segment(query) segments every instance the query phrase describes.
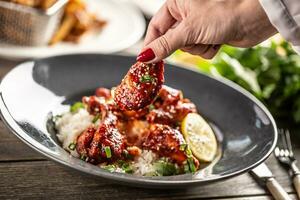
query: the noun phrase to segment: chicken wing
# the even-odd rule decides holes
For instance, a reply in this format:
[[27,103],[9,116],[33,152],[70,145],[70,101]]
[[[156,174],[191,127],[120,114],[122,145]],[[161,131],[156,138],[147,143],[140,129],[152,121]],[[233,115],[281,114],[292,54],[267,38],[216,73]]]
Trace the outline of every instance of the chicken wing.
[[180,146],[186,143],[182,135],[178,130],[174,129],[167,125],[156,124],[152,124],[150,128],[149,134],[148,136],[143,143],[142,146],[146,149],[152,150],[152,151],[157,153],[159,156],[164,157],[168,157],[170,158],[179,164],[181,164],[185,161],[187,160],[187,156],[184,151],[180,150]]
[[157,95],[162,86],[164,79],[164,65],[162,61],[155,64],[147,64],[140,62],[138,62],[132,66],[127,74],[122,81],[120,85],[116,88],[114,100],[121,110],[138,110],[145,107],[151,103]]
[[125,140],[117,128],[117,117],[110,113],[108,114],[101,124],[99,126],[97,130],[93,127],[89,128],[85,131],[77,138],[77,142],[76,149],[80,156],[86,158],[90,162],[95,164],[100,162],[114,160],[122,157],[122,154],[125,149]]
[[154,109],[150,111],[150,112],[146,117],[148,122],[151,123],[158,123],[162,124],[173,125],[177,123],[177,122],[181,122],[183,119],[188,113],[197,112],[195,104],[190,101],[189,99],[183,98],[182,92],[169,87],[164,85],[160,91],[158,97],[154,103],[153,102]]

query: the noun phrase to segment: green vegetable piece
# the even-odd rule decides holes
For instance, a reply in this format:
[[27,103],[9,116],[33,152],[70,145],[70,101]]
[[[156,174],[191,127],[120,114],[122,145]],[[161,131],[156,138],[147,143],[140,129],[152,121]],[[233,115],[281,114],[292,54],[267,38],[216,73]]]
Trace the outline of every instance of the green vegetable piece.
[[96,123],[100,117],[100,114],[99,113],[93,118],[92,123]]
[[86,161],[87,157],[86,155],[81,155],[80,158],[81,160]]
[[133,169],[131,165],[128,163],[123,163],[122,167],[121,165],[122,170],[126,173],[131,174],[133,173]]
[[116,166],[111,164],[112,165],[108,165],[101,167],[105,170],[106,170],[110,172],[115,172],[116,170]]
[[162,176],[155,171],[152,171],[147,173],[146,172],[145,176],[149,177],[158,176]]
[[154,163],[154,168],[155,168],[157,173],[163,176],[165,176],[176,175],[176,174],[178,170],[176,168],[175,164],[169,162],[164,160],[160,160]]
[[107,147],[104,147],[105,153],[107,158],[111,158],[112,156],[111,150],[109,146],[105,146]]
[[184,171],[185,173],[189,173],[190,172],[190,168],[188,163],[184,164]]
[[150,104],[149,107],[149,111],[151,111],[155,109],[155,106],[152,104]]
[[73,143],[73,142],[69,144],[68,148],[73,151],[73,149],[74,151],[76,147],[76,143]]
[[185,151],[187,156],[190,157],[192,156],[192,152],[188,146],[186,146]]
[[79,112],[78,111],[80,108],[84,108],[84,104],[81,102],[77,102],[75,103],[70,107],[70,111],[73,113]]
[[145,75],[144,75],[140,78],[140,82],[143,83],[151,82],[155,79],[154,78],[147,74]]
[[179,150],[181,151],[185,151],[187,146],[187,144],[181,144]]
[[188,165],[190,170],[190,172],[196,172],[196,168],[194,162],[192,158],[190,158],[186,161],[188,161]]

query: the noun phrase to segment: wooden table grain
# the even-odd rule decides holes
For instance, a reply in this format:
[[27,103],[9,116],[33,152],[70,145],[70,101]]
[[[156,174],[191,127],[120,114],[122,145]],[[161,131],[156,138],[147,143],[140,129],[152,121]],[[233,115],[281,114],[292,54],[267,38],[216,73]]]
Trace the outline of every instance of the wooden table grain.
[[[206,185],[190,187],[186,189],[166,190],[135,188],[116,184],[104,179],[95,179],[84,175],[60,165],[38,153],[33,150],[21,141],[11,132],[5,127],[2,121],[0,121],[0,199],[106,199],[110,200],[121,199],[127,200],[136,199],[145,199],[149,200],[164,199],[215,199],[252,200],[260,200],[273,199],[270,195],[264,188],[259,186],[253,178],[248,173],[223,181]],[[266,163],[272,171],[278,181],[290,195],[292,199],[297,199],[292,183],[287,171],[279,165],[272,154]],[[17,62],[0,59],[0,79],[11,69],[17,64]],[[300,160],[300,146],[294,143],[297,158]]]

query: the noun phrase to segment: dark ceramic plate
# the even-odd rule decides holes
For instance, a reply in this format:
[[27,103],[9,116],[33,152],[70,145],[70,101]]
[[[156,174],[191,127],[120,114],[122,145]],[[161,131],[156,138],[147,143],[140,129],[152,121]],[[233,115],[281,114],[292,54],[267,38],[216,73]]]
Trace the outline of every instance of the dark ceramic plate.
[[22,140],[34,149],[48,157],[66,166],[94,176],[142,187],[164,187],[185,186],[195,184],[204,184],[236,175],[247,171],[264,161],[271,154],[277,139],[276,126],[272,117],[267,109],[257,100],[247,92],[231,82],[224,80],[217,80],[208,76],[178,66],[166,65],[165,72],[166,84],[183,91],[185,96],[191,99],[197,106],[199,111],[210,123],[215,131],[219,141],[220,153],[212,163],[194,174],[190,174],[166,177],[139,177],[125,174],[111,173],[72,157],[59,145],[54,134],[48,132],[46,127],[47,115],[52,112],[55,114],[67,109],[67,105],[79,99],[83,95],[88,94],[99,86],[110,88],[118,84],[131,65],[135,62],[135,58],[131,57],[92,54],[94,55],[70,55],[47,58],[21,64],[8,73],[1,83],[0,89],[1,95],[0,108],[3,119],[8,127]]

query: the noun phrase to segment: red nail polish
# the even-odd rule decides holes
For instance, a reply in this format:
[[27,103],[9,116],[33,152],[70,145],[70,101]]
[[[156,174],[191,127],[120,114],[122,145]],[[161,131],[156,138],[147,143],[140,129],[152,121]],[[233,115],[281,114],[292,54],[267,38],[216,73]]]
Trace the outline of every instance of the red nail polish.
[[148,49],[147,49],[139,54],[137,58],[137,61],[143,62],[147,62],[155,58],[155,55],[152,49],[150,48]]

